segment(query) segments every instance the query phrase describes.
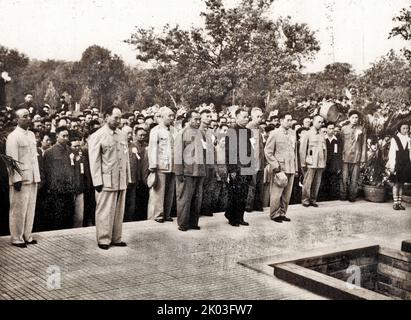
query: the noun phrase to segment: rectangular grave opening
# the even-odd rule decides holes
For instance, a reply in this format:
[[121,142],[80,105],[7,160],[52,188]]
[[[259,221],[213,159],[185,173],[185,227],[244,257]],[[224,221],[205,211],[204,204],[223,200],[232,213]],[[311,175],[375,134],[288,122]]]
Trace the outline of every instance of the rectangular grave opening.
[[281,279],[321,295],[336,299],[398,299],[411,300],[411,254],[397,250],[381,247],[377,245],[319,255],[315,255],[271,265],[274,269],[274,275]]

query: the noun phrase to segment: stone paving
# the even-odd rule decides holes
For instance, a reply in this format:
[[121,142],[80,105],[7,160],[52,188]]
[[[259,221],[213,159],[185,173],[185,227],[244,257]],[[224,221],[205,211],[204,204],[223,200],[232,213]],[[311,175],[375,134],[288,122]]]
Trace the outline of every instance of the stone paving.
[[[34,236],[40,243],[24,249],[14,247],[9,244],[9,237],[0,237],[0,299],[88,299],[171,299],[262,299],[266,300],[283,299],[320,299],[324,298],[274,278],[271,271],[261,272],[245,267],[240,261],[333,246],[337,249],[344,244],[367,241],[398,249],[402,240],[411,239],[411,207],[404,211],[393,211],[390,203],[379,204],[360,201],[353,203],[334,202],[320,203],[320,208],[304,208],[300,205],[291,206],[289,212],[292,223],[277,224],[269,220],[267,208],[265,213],[246,213],[246,219],[251,226],[235,228],[230,226],[220,212],[212,217],[200,217],[201,230],[184,232],[177,230],[176,222],[161,224],[151,221],[124,223],[123,240],[129,244],[126,248],[114,247],[105,252],[96,246],[95,227],[39,233]],[[61,275],[60,289],[49,287],[54,275],[50,273],[55,266],[59,268]]]

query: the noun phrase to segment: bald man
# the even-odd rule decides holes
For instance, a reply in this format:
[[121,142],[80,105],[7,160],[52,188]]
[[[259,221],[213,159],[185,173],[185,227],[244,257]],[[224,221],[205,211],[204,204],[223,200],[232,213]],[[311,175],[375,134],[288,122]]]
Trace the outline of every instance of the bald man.
[[124,216],[127,185],[131,182],[127,137],[123,134],[119,128],[122,114],[121,109],[117,107],[111,107],[105,112],[106,120],[106,124],[90,136],[88,143],[89,150],[89,162],[93,185],[96,191],[96,227],[98,247],[104,250],[108,250],[110,246],[124,247],[128,245],[122,241],[122,225]]
[[171,217],[171,211],[173,203],[175,188],[175,175],[173,171],[174,141],[173,124],[175,115],[173,111],[167,107],[160,108],[158,118],[159,124],[151,130],[148,149],[149,171],[156,173],[156,184],[150,190],[150,194],[148,206],[148,219],[152,219],[160,223],[167,221],[174,221]]
[[37,185],[40,181],[40,174],[37,153],[36,141],[34,133],[28,130],[31,120],[28,109],[19,109],[16,111],[17,125],[15,130],[8,135],[6,143],[6,154],[18,162],[21,172],[11,172],[9,176],[10,216],[10,232],[12,245],[22,248],[27,247],[27,244],[35,244],[38,242],[33,239],[31,234],[33,226],[35,212],[37,191]]

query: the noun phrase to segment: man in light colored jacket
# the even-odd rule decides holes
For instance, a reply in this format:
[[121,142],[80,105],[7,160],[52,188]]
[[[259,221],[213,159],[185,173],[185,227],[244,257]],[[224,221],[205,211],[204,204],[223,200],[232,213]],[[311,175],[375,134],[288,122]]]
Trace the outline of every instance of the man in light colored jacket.
[[127,184],[131,182],[127,138],[118,128],[120,124],[121,116],[121,109],[117,107],[112,107],[106,111],[106,124],[90,136],[88,143],[89,149],[89,157],[90,167],[93,184],[96,190],[96,226],[98,246],[104,250],[108,250],[110,245],[123,247],[127,245],[122,240],[122,226],[124,215]]
[[302,191],[302,202],[303,206],[307,207],[311,206],[318,207],[317,200],[319,189],[320,187],[322,174],[326,166],[327,156],[327,150],[325,136],[319,131],[324,124],[324,120],[319,114],[313,118],[313,125],[301,138],[300,151],[299,149],[301,165],[304,175],[304,181]]
[[357,196],[358,188],[358,183],[360,175],[360,165],[366,163],[367,159],[367,135],[363,126],[359,125],[360,113],[356,110],[351,110],[348,115],[350,123],[343,127],[341,131],[341,135],[343,147],[343,152],[342,156],[343,160],[342,176],[342,180],[340,196],[340,200],[344,201],[348,199],[350,202],[354,202]]
[[15,130],[8,135],[6,143],[6,154],[15,160],[19,162],[21,173],[14,172],[10,172],[9,176],[10,218],[10,227],[11,241],[12,245],[23,248],[30,244],[38,243],[31,236],[33,225],[36,205],[37,185],[40,181],[40,174],[36,141],[34,133],[28,130],[31,121],[29,111],[25,108],[16,110],[17,126]]
[[174,221],[171,217],[171,211],[174,199],[175,185],[175,176],[173,172],[174,142],[174,131],[172,127],[174,119],[174,113],[169,107],[163,107],[159,109],[159,124],[151,130],[150,134],[148,150],[149,170],[156,174],[156,183],[150,190],[148,209],[148,219],[152,219],[160,223],[167,221]]
[[277,185],[274,178],[271,178],[270,193],[270,216],[273,221],[280,223],[284,221],[292,221],[286,215],[292,192],[294,180],[294,177],[298,169],[296,142],[296,135],[294,131],[290,129],[292,124],[292,116],[287,113],[280,115],[280,127],[271,132],[268,139],[264,150],[266,159],[273,174],[284,172],[287,177],[287,185],[283,187]]

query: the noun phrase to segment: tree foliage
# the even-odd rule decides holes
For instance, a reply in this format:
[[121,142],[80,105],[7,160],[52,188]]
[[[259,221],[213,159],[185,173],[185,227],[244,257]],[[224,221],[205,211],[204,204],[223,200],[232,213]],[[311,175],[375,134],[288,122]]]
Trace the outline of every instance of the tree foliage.
[[235,8],[226,9],[222,0],[205,0],[206,10],[200,14],[204,20],[204,26],[184,30],[177,26],[166,25],[161,32],[156,33],[154,28],[138,28],[126,42],[135,47],[138,61],[151,63],[159,72],[159,84],[163,96],[171,95],[180,101],[185,100],[191,105],[198,105],[202,103],[228,104],[232,102],[256,104],[263,101],[267,93],[275,89],[291,75],[298,72],[304,60],[312,58],[319,48],[315,35],[305,24],[292,23],[288,17],[272,21],[267,16],[272,0],[244,0]]

